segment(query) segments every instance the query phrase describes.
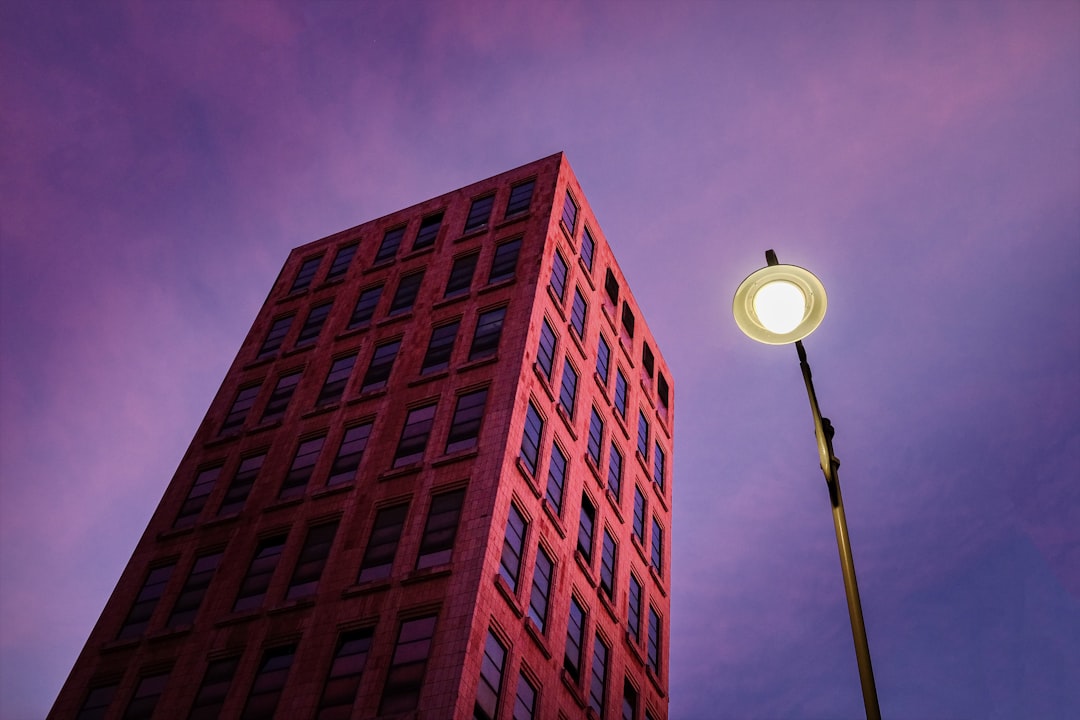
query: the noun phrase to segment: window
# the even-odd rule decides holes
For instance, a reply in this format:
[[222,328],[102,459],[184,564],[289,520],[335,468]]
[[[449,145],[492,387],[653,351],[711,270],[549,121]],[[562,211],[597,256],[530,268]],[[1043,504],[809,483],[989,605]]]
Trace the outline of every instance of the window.
[[506,649],[490,629],[487,637],[477,690],[477,695],[474,710],[474,720],[494,720],[498,708],[500,691],[506,653]]
[[118,634],[118,639],[124,639],[138,637],[145,631],[175,567],[175,562],[150,569],[130,611],[127,616]]
[[123,720],[149,720],[153,715],[159,700],[168,680],[169,672],[146,676],[141,678],[123,716]]
[[659,665],[660,643],[660,619],[658,614],[654,608],[650,605],[649,610],[648,631],[647,662],[648,668],[658,677],[660,676]]
[[628,603],[628,627],[629,633],[634,643],[640,643],[642,602],[642,585],[635,575],[631,573],[629,582]]
[[167,622],[166,626],[172,628],[193,624],[202,601],[223,555],[222,551],[200,555],[195,561]]
[[289,330],[294,317],[292,314],[285,317],[277,318],[273,323],[256,357],[257,360],[272,356],[281,348],[283,341]]
[[553,562],[542,546],[538,546],[530,598],[529,615],[542,634],[546,628],[547,612],[553,574]]
[[377,264],[391,259],[395,257],[400,246],[406,227],[402,226],[386,231],[372,263]]
[[265,452],[260,454],[243,459],[240,464],[227,490],[218,512],[219,515],[224,515],[242,510],[265,459]]
[[666,378],[660,373],[658,373],[658,397],[660,405],[660,415],[666,419],[669,409],[669,387]]
[[327,481],[327,486],[334,486],[352,482],[355,476],[370,436],[372,428],[372,422],[367,422],[362,424],[347,428],[344,434],[336,457],[331,468]]
[[436,615],[402,621],[392,657],[378,711],[378,715],[390,715],[409,712],[417,707],[436,624]]
[[610,354],[610,348],[602,333],[599,337],[597,357],[596,371],[604,386],[606,387],[609,376]]
[[283,535],[263,540],[259,543],[246,575],[241,584],[238,595],[233,607],[234,612],[259,608],[262,604],[273,574],[287,538]]
[[431,404],[409,410],[395,454],[392,467],[400,467],[422,460],[433,424],[437,404]]
[[552,271],[550,279],[550,286],[561,303],[564,299],[568,269],[565,261],[557,249],[553,257],[553,262]]
[[666,460],[664,450],[658,441],[654,446],[653,480],[663,492],[665,485],[665,464]]
[[290,400],[301,378],[301,371],[296,371],[280,376],[264,410],[261,423],[268,423],[280,420],[284,416]]
[[513,278],[515,274],[516,265],[522,239],[518,238],[501,244],[496,247],[488,282],[492,283]]
[[562,212],[561,221],[563,225],[572,236],[575,229],[578,209],[577,204],[568,190],[564,203],[564,207]]
[[571,326],[580,339],[584,339],[585,326],[587,309],[587,304],[579,289],[575,288],[570,321]]
[[487,225],[491,212],[495,198],[494,193],[486,196],[473,200],[463,229],[463,233],[469,233],[479,229]]
[[590,679],[589,706],[596,712],[598,716],[602,716],[605,702],[607,677],[607,664],[609,649],[600,636],[597,634],[594,639],[593,652],[593,659],[591,668]]
[[583,494],[581,503],[579,529],[578,534],[577,549],[585,559],[586,563],[591,566],[592,558],[593,537],[595,522],[595,508],[587,496]]
[[469,449],[476,446],[486,401],[487,387],[477,391],[459,396],[453,416],[445,450],[447,454]]
[[118,684],[114,683],[109,685],[94,687],[89,690],[75,720],[97,720],[104,718],[116,692]]
[[371,320],[380,298],[383,287],[380,285],[375,287],[369,288],[361,292],[349,321],[348,329],[352,330],[368,324]]
[[401,339],[383,343],[376,346],[366,374],[361,385],[361,393],[377,390],[386,386],[397,354],[401,344]]
[[637,452],[641,455],[642,459],[647,460],[648,456],[649,426],[648,422],[643,411],[639,411],[638,433],[637,444]]
[[301,441],[298,446],[291,467],[286,475],[279,493],[279,498],[281,499],[303,495],[311,477],[325,441],[325,435]]
[[448,564],[452,558],[453,546],[465,492],[464,488],[437,495],[433,497],[423,535],[421,539],[420,549],[416,565],[417,569]]
[[663,529],[655,517],[652,519],[651,538],[651,545],[650,563],[659,573],[662,569],[663,543]]
[[315,342],[319,335],[327,317],[332,307],[332,301],[315,306],[310,310],[298,337],[295,344],[296,347],[301,347]]
[[581,655],[584,637],[585,612],[576,597],[572,596],[570,605],[566,645],[564,657],[564,668],[576,684],[580,678]]
[[327,281],[345,275],[358,247],[357,242],[341,247],[337,252],[326,277]]
[[443,218],[443,211],[426,217],[421,221],[420,227],[413,245],[413,251],[432,246],[436,241]]
[[357,582],[361,583],[389,577],[400,537],[408,511],[408,504],[406,503],[380,509],[376,514],[371,534],[362,562]]
[[634,335],[634,330],[635,318],[628,304],[624,301],[622,311],[622,322],[623,328],[631,340]]
[[535,184],[535,180],[528,180],[512,187],[505,213],[505,217],[510,217],[514,215],[528,211]]
[[647,380],[651,380],[653,375],[655,358],[651,349],[648,343],[643,343],[642,358],[642,365],[644,378]]
[[309,287],[321,262],[322,257],[311,258],[304,261],[294,280],[293,284],[289,291],[290,294],[304,290]]
[[316,402],[316,406],[320,407],[336,403],[341,399],[357,358],[357,353],[351,354],[334,360],[330,368],[325,381]]
[[637,485],[634,486],[634,503],[632,529],[633,536],[638,540],[640,544],[644,545],[645,519],[645,496]]
[[319,704],[315,720],[339,720],[350,716],[371,646],[373,634],[373,628],[365,628],[359,630],[343,633],[339,637],[332,662]]
[[210,662],[208,666],[188,717],[188,720],[217,720],[221,713],[239,661],[239,657],[231,657]]
[[240,720],[272,720],[274,715],[295,654],[295,644],[271,649],[265,652],[254,681],[243,712]]
[[618,500],[621,496],[622,460],[622,455],[613,441],[610,446],[608,476],[608,487]]
[[533,720],[535,711],[536,689],[522,672],[519,676],[519,680],[516,694],[512,720]]
[[553,369],[554,357],[557,342],[555,334],[548,321],[545,317],[542,322],[537,353],[537,364],[543,372],[544,377],[550,381]]
[[617,306],[619,297],[619,284],[610,268],[606,270],[605,277],[605,291],[612,306],[612,311],[614,315],[615,306]]
[[185,500],[182,505],[174,522],[173,528],[189,527],[195,524],[211,493],[222,470],[222,466],[218,465],[199,472]]
[[448,368],[460,323],[460,319],[453,322],[436,327],[432,331],[421,369],[421,374],[436,372]]
[[423,270],[402,276],[400,280],[395,294],[388,311],[388,315],[402,314],[411,311],[416,299],[424,274]]
[[614,599],[614,590],[617,548],[616,541],[606,527],[603,534],[603,541],[601,553],[600,582],[600,589],[610,599]]
[[565,413],[568,418],[572,418],[574,409],[578,376],[574,369],[567,358],[564,364],[561,384],[560,389],[559,406]]
[[335,536],[338,525],[337,521],[313,527],[309,530],[301,551],[286,594],[286,600],[291,600],[315,594]]
[[588,227],[586,226],[583,231],[582,239],[582,243],[580,251],[580,256],[587,269],[591,272],[593,268],[593,264],[595,245],[594,240]]
[[567,459],[557,443],[553,442],[548,471],[548,479],[546,491],[546,498],[557,515],[561,513],[564,484],[565,480]]
[[601,447],[604,422],[594,406],[591,413],[589,429],[589,433],[587,441],[587,456],[594,466],[598,468],[600,461]]
[[500,573],[511,590],[516,592],[520,571],[521,558],[523,553],[527,523],[513,503],[510,504],[500,563]]
[[469,361],[476,360],[495,355],[498,349],[504,319],[506,312],[506,307],[502,307],[479,314],[469,355]]
[[637,716],[637,710],[639,702],[637,689],[630,683],[628,679],[624,679],[624,688],[621,712],[621,720],[636,720]]
[[530,400],[526,414],[520,456],[522,461],[530,473],[535,475],[537,467],[539,449],[543,428],[543,420],[534,404]]
[[625,420],[626,415],[627,397],[627,381],[620,368],[616,373],[615,393],[614,402],[615,407],[619,415]]
[[479,252],[475,252],[455,258],[448,280],[444,296],[448,298],[469,292],[479,256]]
[[239,390],[229,411],[222,425],[220,433],[224,434],[235,428],[241,427],[245,422],[247,415],[254,403],[260,389],[260,385],[253,385]]

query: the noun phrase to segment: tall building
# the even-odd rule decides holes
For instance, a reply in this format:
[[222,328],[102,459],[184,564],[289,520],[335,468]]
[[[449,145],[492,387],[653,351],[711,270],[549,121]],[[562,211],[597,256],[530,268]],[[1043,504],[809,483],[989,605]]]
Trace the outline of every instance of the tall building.
[[292,250],[53,708],[50,718],[623,718],[659,720],[667,717],[673,398],[671,376],[566,159],[560,153]]

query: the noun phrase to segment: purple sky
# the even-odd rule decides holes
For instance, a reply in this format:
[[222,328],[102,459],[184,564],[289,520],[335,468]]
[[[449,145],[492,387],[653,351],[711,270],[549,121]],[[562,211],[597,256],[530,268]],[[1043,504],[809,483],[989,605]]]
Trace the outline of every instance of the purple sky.
[[444,2],[416,3],[0,2],[0,333],[0,431],[0,718],[39,719],[50,707],[290,248],[560,150],[567,154],[674,373],[677,412],[671,656],[671,718],[857,718],[862,706],[830,515],[794,348],[758,345],[740,334],[729,313],[734,288],[775,248],[781,261],[810,267],[827,286],[830,314],[806,343],[823,411],[831,417],[882,709],[888,718],[1061,718],[1080,709],[1080,62],[1080,4],[1073,2],[706,3]]

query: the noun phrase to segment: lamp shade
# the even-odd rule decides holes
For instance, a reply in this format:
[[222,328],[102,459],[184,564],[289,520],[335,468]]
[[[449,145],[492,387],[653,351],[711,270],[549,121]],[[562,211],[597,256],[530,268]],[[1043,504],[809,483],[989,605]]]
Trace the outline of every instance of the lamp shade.
[[820,280],[809,271],[797,266],[778,264],[761,268],[746,278],[737,289],[733,303],[733,314],[740,329],[750,338],[766,344],[788,344],[802,339],[814,331],[820,324],[825,314],[827,303],[826,293]]

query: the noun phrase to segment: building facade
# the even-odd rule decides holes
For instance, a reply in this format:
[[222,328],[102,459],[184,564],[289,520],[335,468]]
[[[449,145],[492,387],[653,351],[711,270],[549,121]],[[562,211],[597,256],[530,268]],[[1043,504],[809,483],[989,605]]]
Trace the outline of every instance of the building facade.
[[672,378],[565,157],[557,154],[295,249],[291,253],[53,707],[50,718],[622,718],[660,720],[667,717],[673,398]]

